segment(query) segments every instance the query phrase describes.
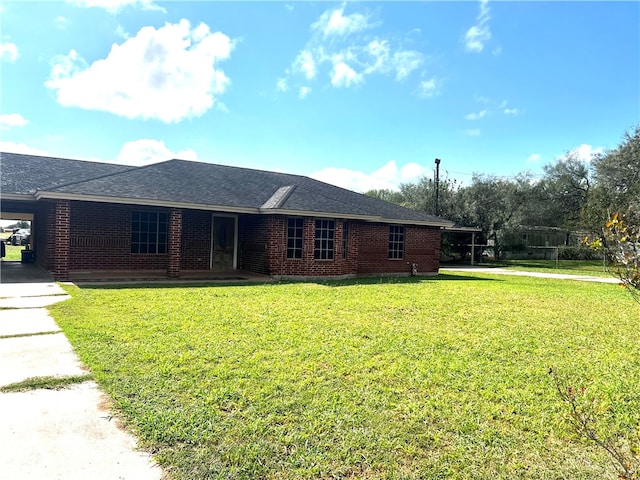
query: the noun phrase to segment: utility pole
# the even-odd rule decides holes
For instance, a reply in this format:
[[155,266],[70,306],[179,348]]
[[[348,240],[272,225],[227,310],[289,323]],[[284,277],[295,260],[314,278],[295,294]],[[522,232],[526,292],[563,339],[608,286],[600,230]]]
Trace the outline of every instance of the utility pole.
[[439,214],[439,166],[441,161],[438,157],[435,160],[436,169],[435,170],[435,215],[438,216]]

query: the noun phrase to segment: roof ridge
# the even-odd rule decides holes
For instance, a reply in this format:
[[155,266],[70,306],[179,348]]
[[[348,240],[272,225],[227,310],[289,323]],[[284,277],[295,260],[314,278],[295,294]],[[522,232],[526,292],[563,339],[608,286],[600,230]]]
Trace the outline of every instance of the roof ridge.
[[[106,174],[81,180],[82,181],[76,181],[65,183],[52,185],[44,188],[51,189],[49,188],[55,189],[80,184],[99,179],[105,178],[132,171],[142,167],[138,167],[132,166],[131,167],[121,171]],[[42,189],[38,189],[35,191],[42,191]],[[127,165],[116,164],[121,166],[125,166]],[[101,162],[94,162],[97,163],[103,163]],[[54,156],[50,158],[55,158]]]
[[[178,159],[171,159],[140,166],[133,166],[135,165],[128,166],[124,164],[111,164],[116,166],[129,167],[125,169],[117,172],[113,172],[88,178],[78,181],[71,182],[62,184],[58,184],[48,188],[54,188],[54,189],[66,187],[74,185],[79,185],[88,182],[102,179],[122,174],[128,173],[132,171],[145,169],[149,167],[153,167],[162,164],[172,162]],[[95,163],[107,163],[105,162],[92,162]]]

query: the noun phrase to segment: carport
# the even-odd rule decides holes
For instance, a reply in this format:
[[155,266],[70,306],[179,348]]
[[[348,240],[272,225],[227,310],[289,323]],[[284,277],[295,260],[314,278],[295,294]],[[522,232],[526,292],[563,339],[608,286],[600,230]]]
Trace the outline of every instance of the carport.
[[52,282],[54,281],[50,274],[41,267],[35,263],[22,263],[18,261],[8,261],[2,260],[0,263],[0,283],[4,284],[13,283],[31,283]]
[[[36,204],[34,201],[13,199],[9,199],[5,200],[3,197],[0,214],[0,220],[7,221],[26,221],[30,223],[31,237],[29,241],[28,249],[35,252],[37,247],[36,234],[37,223],[36,221]],[[5,240],[10,234],[0,233],[0,240]],[[32,261],[33,257],[33,253],[27,257]]]

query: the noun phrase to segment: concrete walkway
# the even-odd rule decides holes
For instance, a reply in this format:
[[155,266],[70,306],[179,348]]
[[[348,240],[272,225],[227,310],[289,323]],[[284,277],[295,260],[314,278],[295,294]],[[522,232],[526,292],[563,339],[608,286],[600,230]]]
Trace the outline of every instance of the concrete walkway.
[[555,279],[584,281],[602,283],[619,284],[620,280],[613,277],[601,277],[584,275],[562,274],[557,273],[537,272],[518,271],[492,267],[483,267],[475,266],[471,267],[463,266],[454,266],[450,267],[439,268],[440,272],[444,272],[448,271],[453,272],[482,273],[502,275],[524,276]]
[[[92,380],[57,390],[36,389],[22,392],[0,393],[0,477],[15,480],[50,479],[77,480],[158,480],[162,478],[162,469],[154,465],[149,455],[137,450],[135,438],[119,427],[117,419],[111,417],[108,407],[109,401]],[[83,375],[88,373],[77,357],[67,339],[44,307],[68,299],[68,295],[43,271],[34,266],[20,270],[16,283],[11,281],[9,262],[1,262],[0,267],[3,272],[0,290],[0,387],[20,382],[33,377],[63,377]]]

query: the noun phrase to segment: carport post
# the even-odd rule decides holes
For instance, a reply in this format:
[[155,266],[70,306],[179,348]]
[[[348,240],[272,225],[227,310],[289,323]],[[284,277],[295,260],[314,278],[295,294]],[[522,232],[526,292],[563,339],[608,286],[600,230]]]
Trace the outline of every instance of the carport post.
[[176,278],[180,276],[181,252],[182,226],[182,210],[177,208],[172,208],[169,214],[168,237],[168,266],[167,273],[168,277]]
[[471,252],[471,266],[475,265],[474,264],[475,254],[475,232],[472,232]]
[[55,204],[55,219],[54,228],[55,234],[54,238],[56,239],[54,246],[53,257],[53,262],[54,266],[53,271],[55,280],[62,281],[69,281],[69,262],[70,240],[70,200],[57,200]]

